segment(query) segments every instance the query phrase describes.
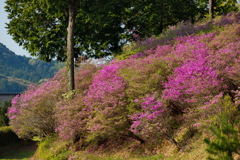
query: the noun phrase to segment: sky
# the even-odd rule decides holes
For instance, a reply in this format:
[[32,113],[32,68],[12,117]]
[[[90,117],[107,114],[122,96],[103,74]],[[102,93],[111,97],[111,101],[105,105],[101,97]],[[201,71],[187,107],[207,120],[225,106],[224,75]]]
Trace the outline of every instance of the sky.
[[29,53],[16,43],[8,33],[7,35],[7,29],[5,29],[6,25],[5,23],[7,23],[9,21],[7,17],[8,14],[6,13],[4,8],[5,4],[5,0],[0,0],[0,42],[3,44],[9,49],[14,52],[15,52],[15,54],[30,57],[30,53]]

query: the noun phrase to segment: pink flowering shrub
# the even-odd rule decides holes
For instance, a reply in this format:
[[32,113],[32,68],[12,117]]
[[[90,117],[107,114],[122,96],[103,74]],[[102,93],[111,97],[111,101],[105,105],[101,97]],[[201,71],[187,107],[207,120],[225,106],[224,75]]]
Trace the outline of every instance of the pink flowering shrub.
[[[229,70],[222,70],[219,66],[222,64],[213,63],[218,57],[217,53],[221,52],[222,47],[217,49],[211,48],[211,43],[216,40],[216,37],[222,37],[217,33],[210,33],[197,36],[192,35],[185,37],[177,37],[172,45],[158,46],[157,48],[139,53],[121,61],[115,61],[110,64],[111,69],[115,68],[114,73],[112,70],[106,71],[112,74],[112,76],[117,74],[121,80],[117,82],[121,85],[124,80],[124,87],[119,87],[115,86],[116,91],[124,93],[121,98],[118,97],[119,102],[123,103],[127,109],[124,110],[130,115],[137,115],[141,113],[138,118],[130,118],[134,122],[131,126],[131,131],[142,138],[146,138],[140,131],[132,129],[136,127],[136,123],[140,126],[147,126],[148,122],[146,117],[149,113],[149,111],[141,108],[136,104],[135,99],[144,99],[145,95],[150,95],[155,91],[163,100],[169,102],[164,105],[168,107],[169,111],[176,112],[187,115],[193,111],[198,107],[204,105],[210,101],[216,96],[223,92],[227,92],[229,89],[228,83],[226,83],[226,76],[219,73],[222,72],[229,73]],[[112,102],[105,104],[113,94],[106,98],[103,95],[101,90],[103,86],[111,86],[113,82],[109,83],[106,79],[102,85],[94,85],[95,89],[90,95],[98,96],[93,98],[92,105],[106,106],[113,103]],[[236,44],[235,47],[231,47],[231,56],[235,54],[235,60],[231,59],[238,62],[239,58],[236,54],[239,50]],[[159,117],[156,116],[151,119],[157,123]],[[104,116],[96,119],[93,124],[104,118]],[[149,138],[153,131],[148,127]],[[227,58],[221,60],[226,63]],[[96,126],[97,129],[101,128],[101,125]],[[167,117],[171,120],[171,115]],[[108,93],[112,92],[105,89]],[[230,81],[235,82],[232,78]],[[234,44],[238,42],[234,40]],[[110,77],[108,75],[103,77]],[[101,94],[96,93],[101,92]]]
[[175,101],[179,104],[189,104],[193,103],[194,105],[199,104],[201,104],[207,101],[212,95],[217,95],[215,94],[219,93],[222,88],[221,79],[219,79],[217,73],[209,66],[207,61],[205,57],[202,57],[202,55],[198,55],[195,59],[188,60],[184,62],[183,62],[182,66],[176,68],[173,75],[170,76],[168,82],[163,84],[166,89],[163,92],[163,98],[167,100],[170,100]]
[[[150,141],[152,143],[158,143],[162,140],[167,136],[171,136],[173,132],[174,131],[170,129],[174,127],[172,126],[171,125],[171,121],[172,122],[169,110],[164,104],[154,97],[156,97],[156,94],[148,95],[142,99],[141,100],[137,99],[135,101],[141,109],[141,111],[133,114],[130,117],[132,121],[132,124],[129,130],[146,141]],[[158,137],[157,139],[155,138]]]
[[[208,126],[210,125],[212,120],[220,113],[227,112],[231,110],[238,110],[239,101],[238,98],[239,98],[238,91],[236,91],[236,94],[234,98],[234,101],[232,101],[232,99],[229,95],[225,95],[222,93],[221,93],[218,95],[217,95],[196,110],[191,112],[191,114],[189,114],[184,118],[188,118],[191,119],[192,123],[193,126],[197,128],[201,127],[202,126]],[[236,103],[233,103],[234,102]]]
[[234,24],[239,24],[240,22],[240,12],[231,12],[233,13],[229,13],[225,15],[219,16],[218,18],[214,19],[214,25],[222,26]]
[[99,141],[103,141],[106,139],[117,138],[128,131],[128,127],[127,112],[125,105],[126,105],[125,100],[125,90],[126,84],[123,78],[119,75],[118,70],[119,66],[116,62],[116,64],[112,64],[104,66],[95,76],[93,79],[93,83],[90,86],[87,94],[84,99],[85,105],[92,110],[92,113],[87,124],[89,132],[88,141],[96,140]]
[[208,58],[211,65],[214,70],[216,70],[218,75],[224,78],[224,83],[229,86],[230,91],[231,90],[236,90],[238,85],[240,85],[240,78],[239,80],[240,72],[240,66],[239,68],[240,60],[240,56],[239,52],[240,48],[240,26],[236,24],[233,25],[225,27],[224,31],[220,32],[208,45],[208,46],[211,50],[210,54]]
[[[84,144],[112,142],[120,142],[116,140],[128,139],[130,137],[141,142],[159,143],[166,138],[177,144],[174,137],[176,129],[183,123],[196,127],[203,121],[211,119],[211,116],[221,111],[220,103],[225,95],[229,94],[238,106],[239,104],[239,88],[240,82],[239,75],[240,50],[239,35],[240,37],[239,20],[235,19],[240,14],[232,14],[205,24],[201,23],[194,25],[183,23],[176,27],[170,27],[169,31],[159,37],[153,37],[140,42],[136,42],[131,46],[125,49],[126,54],[122,58],[123,60],[115,59],[108,64],[99,66],[91,64],[83,64],[76,73],[76,89],[70,99],[66,97],[67,87],[67,80],[65,71],[61,71],[52,79],[38,86],[32,86],[23,94],[14,98],[8,112],[10,123],[13,127],[14,131],[21,137],[30,138],[36,135],[43,136],[56,133],[60,139],[64,139],[70,142],[75,142],[79,141]],[[216,23],[217,29],[214,26]]]
[[[162,75],[162,85],[158,83],[157,91],[164,101],[167,101],[166,107],[174,112],[183,114],[184,122],[189,122],[193,125],[203,117],[201,116],[210,116],[215,113],[220,112],[218,108],[210,107],[213,108],[200,112],[198,107],[204,106],[216,103],[218,99],[222,97],[222,92],[227,93],[231,88],[230,83],[237,84],[239,80],[238,72],[239,68],[239,39],[238,29],[237,24],[228,27],[233,35],[227,38],[227,35],[223,36],[221,35],[225,32],[204,34],[199,36],[192,35],[185,37],[177,37],[173,45],[158,46],[155,50],[148,50],[152,53],[145,58],[133,56],[129,58],[140,58],[142,64],[133,69],[128,69],[135,71],[136,74],[131,73],[131,74],[124,77],[133,75],[131,80],[133,84],[137,82],[141,87],[141,80],[137,81],[136,80],[137,75],[145,75],[140,69],[145,67],[144,61],[151,56],[155,56],[158,61],[162,60],[166,61],[166,65],[169,69],[168,74]],[[152,131],[150,127],[148,127],[149,123],[147,118],[151,112],[145,109],[141,110],[132,116],[133,123],[131,126],[131,131],[145,139],[154,135],[152,132],[156,131],[156,128],[152,127]],[[161,122],[157,119],[162,116],[160,116],[153,119],[157,122]],[[216,47],[212,47],[212,43],[216,43]],[[224,47],[221,47],[222,43],[226,43]],[[132,66],[136,64],[135,60],[132,64]],[[224,37],[228,40],[220,39]],[[227,58],[222,58],[224,54]],[[169,121],[172,116],[168,116]],[[136,72],[140,70],[141,74]],[[224,67],[220,67],[223,63]],[[132,86],[129,90],[133,90]],[[167,125],[166,123],[165,129],[167,129]],[[152,88],[148,86],[148,89]],[[142,128],[138,130],[137,128]]]
[[89,86],[92,82],[93,77],[97,72],[100,68],[102,66],[97,67],[96,65],[88,63],[86,63],[86,64],[80,67],[79,70],[76,71],[75,77],[76,85],[75,83],[76,87],[76,91],[81,93],[86,94],[87,90],[88,90]]
[[72,100],[61,100],[57,105],[56,113],[55,114],[56,126],[55,130],[60,138],[65,140],[74,141],[75,141],[86,136],[88,132],[86,127],[87,121],[88,123],[88,118],[91,114],[92,111],[84,105],[82,101],[83,97],[80,93]]
[[89,87],[91,85],[94,74],[97,72],[98,68],[94,65],[90,64],[87,64],[83,66],[76,72],[75,76],[76,88],[76,92],[75,97],[71,100],[66,99],[62,99],[56,104],[55,117],[56,123],[56,127],[55,129],[61,139],[70,140],[75,140],[80,138],[84,138],[88,132],[86,125],[88,121],[88,120],[92,113],[92,109],[91,108],[86,106],[83,101]]
[[125,84],[122,77],[119,76],[117,72],[118,66],[116,65],[105,65],[102,70],[100,70],[98,74],[94,77],[93,82],[90,86],[89,90],[85,99],[85,102],[88,106],[93,107],[97,106],[101,108],[107,106],[112,107],[117,106],[119,101],[114,97],[118,97],[120,98],[124,96],[124,88]]
[[240,107],[240,87],[238,87],[238,90],[234,91],[235,97],[234,95],[234,100],[235,104],[239,109]]
[[8,111],[8,115],[10,119],[10,124],[19,137],[26,138],[31,138],[34,136],[38,136],[43,137],[48,135],[54,133],[55,122],[54,115],[55,104],[59,101],[62,95],[66,90],[66,83],[63,78],[66,71],[60,70],[55,77],[42,84],[38,86],[30,86],[28,90],[19,96],[16,96],[12,101],[12,105]]
[[169,44],[171,45],[176,37],[183,37],[191,35],[202,34],[208,33],[215,32],[222,29],[222,27],[223,27],[234,24],[239,24],[240,18],[240,12],[234,13],[236,12],[232,12],[215,19],[209,22],[209,20],[206,20],[195,23],[194,25],[190,22],[181,22],[177,25],[173,26],[170,26],[168,29],[158,36],[152,36],[151,38],[147,38],[141,41],[132,42],[131,44],[126,46],[123,48],[124,54],[118,57],[120,59],[125,59],[131,56],[140,52],[144,53],[146,51],[152,49],[156,49],[157,46],[161,46]]
[[222,92],[217,95],[210,97],[209,100],[202,104],[197,107],[195,107],[190,110],[188,109],[183,116],[183,118],[182,118],[185,124],[186,124],[190,127],[192,127],[196,129],[201,127],[205,125],[205,123],[209,123],[212,116],[218,114],[220,111],[221,113],[222,108],[218,105],[220,101],[222,101],[223,96],[223,92]]

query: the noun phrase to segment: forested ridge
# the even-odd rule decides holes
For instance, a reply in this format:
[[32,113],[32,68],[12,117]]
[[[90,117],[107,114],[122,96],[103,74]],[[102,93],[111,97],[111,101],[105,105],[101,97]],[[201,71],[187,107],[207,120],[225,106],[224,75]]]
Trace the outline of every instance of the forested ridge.
[[52,63],[43,62],[43,61],[31,58],[17,55],[5,46],[4,44],[0,43],[0,92],[21,92],[25,90],[30,83],[39,83],[40,80],[49,79],[47,78],[52,78],[57,71],[62,67],[64,66],[64,65],[55,61],[51,62]]

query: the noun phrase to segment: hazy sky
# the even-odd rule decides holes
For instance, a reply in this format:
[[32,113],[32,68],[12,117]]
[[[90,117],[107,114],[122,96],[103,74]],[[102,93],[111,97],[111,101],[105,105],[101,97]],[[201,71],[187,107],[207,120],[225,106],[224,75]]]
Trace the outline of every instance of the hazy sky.
[[2,43],[8,48],[14,52],[18,55],[24,55],[28,57],[30,56],[30,54],[20,46],[14,41],[13,41],[11,36],[7,34],[7,30],[5,29],[6,25],[5,23],[8,22],[7,15],[7,14],[4,9],[5,4],[5,0],[0,0],[0,42]]

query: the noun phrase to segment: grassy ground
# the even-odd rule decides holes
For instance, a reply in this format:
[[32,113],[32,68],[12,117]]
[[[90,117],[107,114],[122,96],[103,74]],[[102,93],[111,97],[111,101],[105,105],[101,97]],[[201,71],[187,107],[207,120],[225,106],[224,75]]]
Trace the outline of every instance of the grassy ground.
[[[209,136],[205,133],[196,133],[193,137],[185,139],[187,143],[183,143],[179,151],[175,145],[168,141],[164,141],[162,145],[156,148],[151,149],[146,146],[141,146],[137,143],[130,143],[123,146],[117,146],[108,151],[100,152],[78,151],[74,151],[74,148],[70,149],[69,147],[67,150],[67,142],[57,140],[55,137],[47,139],[44,141],[40,142],[39,148],[36,144],[36,142],[30,142],[22,141],[21,143],[0,147],[0,160],[35,160],[66,160],[66,158],[70,158],[72,160],[206,160],[208,155],[206,151],[206,145],[203,141],[203,138]],[[240,156],[234,156],[234,160],[240,160]],[[181,142],[181,136],[178,136],[178,141]],[[150,154],[154,151],[154,155]]]
[[186,136],[186,132],[183,128],[176,137],[178,142],[183,141],[187,143],[182,143],[181,148],[179,151],[175,145],[168,141],[164,141],[161,146],[155,147],[154,148],[144,145],[143,146],[139,143],[134,141],[129,141],[129,143],[124,144],[121,146],[109,146],[110,149],[103,152],[76,151],[74,148],[68,148],[68,142],[64,141],[60,141],[55,137],[49,138],[41,142],[38,148],[35,141],[25,141],[21,140],[19,143],[11,144],[4,146],[0,146],[0,160],[35,160],[66,160],[66,158],[84,160],[177,160],[196,159],[201,160],[206,159],[207,155],[205,150],[207,146],[203,143],[203,139],[206,135],[199,133],[193,135],[195,136]]
[[147,146],[142,146],[136,143],[131,143],[121,146],[116,146],[111,149],[107,151],[100,152],[96,151],[97,152],[81,151],[74,151],[74,148],[70,149],[70,150],[66,148],[66,142],[61,141],[54,139],[56,138],[51,138],[41,142],[38,149],[36,153],[32,159],[41,160],[64,160],[69,157],[72,160],[189,160],[206,160],[207,154],[205,150],[206,146],[203,141],[204,135],[197,133],[192,137],[187,140],[186,144],[183,144],[179,151],[175,145],[168,141],[164,141],[162,145],[156,148],[152,149]]
[[37,148],[36,142],[22,141],[16,144],[10,144],[6,146],[0,146],[0,159],[3,160],[10,160],[8,159],[15,160],[27,160],[33,156]]

